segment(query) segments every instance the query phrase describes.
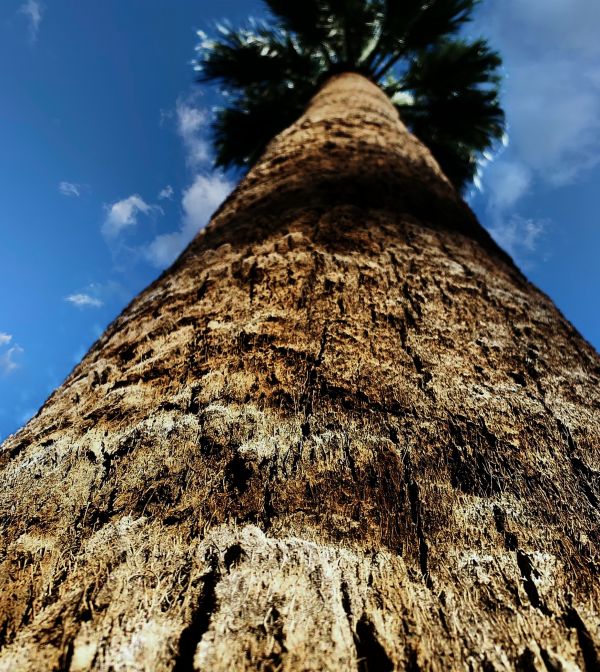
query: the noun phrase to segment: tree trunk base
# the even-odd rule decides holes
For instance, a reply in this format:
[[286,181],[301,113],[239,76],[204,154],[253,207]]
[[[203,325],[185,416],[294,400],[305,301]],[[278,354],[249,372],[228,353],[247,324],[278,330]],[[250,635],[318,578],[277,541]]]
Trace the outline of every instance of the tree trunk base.
[[[118,525],[104,527],[88,545],[92,555],[96,544],[109,544],[115,557],[125,553],[129,561],[109,576],[73,637],[66,623],[69,613],[79,611],[86,600],[85,592],[75,590],[61,601],[60,608],[50,609],[0,655],[0,670],[71,670],[157,671],[168,670],[332,670],[384,671],[399,670],[561,670],[598,670],[597,623],[591,615],[571,609],[560,613],[532,604],[523,570],[514,553],[499,557],[471,555],[447,559],[464,593],[449,592],[415,575],[395,553],[338,547],[299,537],[272,538],[254,525],[224,525],[212,530],[203,540],[187,546],[165,536],[159,546],[157,525],[146,518],[123,518]],[[479,608],[468,609],[468,595],[489,594],[490,610],[482,620]],[[517,611],[512,600],[501,599],[507,583],[514,585],[523,610]],[[167,565],[178,569],[168,582],[161,578]],[[540,587],[548,577],[539,575],[535,584]],[[103,609],[100,620],[94,611]]]

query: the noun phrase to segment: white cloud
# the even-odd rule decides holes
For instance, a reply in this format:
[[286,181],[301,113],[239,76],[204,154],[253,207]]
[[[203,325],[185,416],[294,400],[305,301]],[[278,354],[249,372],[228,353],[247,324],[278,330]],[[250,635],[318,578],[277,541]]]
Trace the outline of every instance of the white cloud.
[[99,308],[103,306],[103,301],[86,293],[77,293],[65,297],[65,301],[69,302],[79,308],[86,308],[88,307]]
[[182,203],[185,214],[185,220],[188,226],[197,231],[208,223],[210,217],[217,208],[231,192],[233,185],[219,173],[208,176],[197,176],[190,188],[184,194]]
[[68,197],[79,197],[81,194],[81,188],[79,184],[72,183],[65,181],[61,181],[59,185],[58,189],[61,194]]
[[[184,192],[182,200],[183,217],[178,229],[169,233],[158,235],[143,249],[143,256],[157,268],[164,268],[172,263],[191,241],[199,230],[208,224],[212,214],[231,192],[234,185],[218,172],[211,174],[197,174],[191,186]],[[211,113],[197,104],[197,95],[178,98],[174,111],[165,112],[161,110],[161,123],[168,119],[175,118],[177,132],[183,143],[188,167],[196,171],[209,169],[211,160],[210,145],[206,138],[211,118]],[[169,185],[159,193],[159,200],[173,198],[174,189]]]
[[207,162],[210,158],[209,144],[203,136],[208,126],[210,118],[207,111],[195,105],[193,98],[184,99],[180,98],[177,102],[176,108],[177,126],[178,133],[182,139],[186,152],[186,163],[192,168],[196,168],[201,164]]
[[11,342],[13,336],[9,334],[4,332],[0,332],[0,346],[5,345]]
[[[506,0],[502,3],[508,17],[512,19],[512,28],[514,33],[515,25],[519,27],[520,38],[524,44],[535,44],[542,41],[559,49],[571,51],[588,55],[600,54],[600,42],[598,38],[600,27],[600,3],[596,0],[515,0]],[[510,25],[504,25],[505,30],[510,31]],[[507,17],[504,22],[510,23]]]
[[506,75],[503,100],[507,114],[512,155],[534,172],[536,179],[554,186],[571,182],[581,173],[595,166],[600,160],[600,20],[600,2],[593,0],[507,0],[501,3],[489,3],[481,13],[478,29],[485,33],[504,58]]
[[148,261],[159,268],[164,268],[171,264],[190,242],[198,231],[206,225],[213,213],[229,194],[233,186],[229,181],[219,174],[214,174],[209,176],[197,176],[192,184],[184,194],[182,202],[184,214],[181,226],[177,231],[157,236],[145,250],[145,255]]
[[533,179],[532,170],[523,162],[501,155],[497,160],[487,165],[482,190],[486,198],[485,211],[485,223],[490,233],[499,245],[507,251],[518,262],[528,266],[529,258],[535,251],[546,227],[546,222],[524,218],[515,211],[515,207],[530,191]]
[[[68,296],[64,297],[65,301],[79,308],[99,308],[116,297],[120,302],[130,300],[130,292],[119,283],[113,280],[101,283],[93,282],[76,292]],[[98,325],[94,325],[94,329],[98,328],[100,330],[96,337],[102,333],[103,329]]]
[[535,251],[546,228],[546,223],[542,221],[524,218],[518,215],[513,215],[506,219],[498,219],[493,225],[489,227],[489,231],[497,243],[519,262],[526,264],[528,256]]
[[165,187],[159,192],[158,199],[161,200],[167,199],[168,200],[172,200],[173,194],[174,196],[174,191],[171,185],[168,185]]
[[26,0],[19,8],[19,12],[25,16],[29,22],[29,36],[32,43],[36,42],[38,37],[40,25],[43,17],[43,6],[39,0]]
[[593,167],[600,161],[600,82],[595,80],[592,74],[600,74],[600,63],[597,69],[579,60],[565,60],[545,59],[537,62],[522,63],[519,67],[514,67],[507,83],[506,100],[510,130],[511,142],[520,159],[534,170],[540,179],[555,185],[565,184],[572,181],[578,174]]
[[531,170],[521,162],[508,160],[500,158],[487,166],[485,174],[485,191],[488,196],[488,203],[490,208],[503,211],[513,207],[527,192],[531,186],[532,178]]
[[137,222],[138,213],[148,215],[155,212],[162,212],[160,207],[146,203],[139,195],[135,194],[127,198],[107,206],[108,213],[102,228],[102,233],[109,239],[117,237],[124,229],[135,226]]
[[507,116],[509,145],[495,161],[485,167],[482,178],[486,225],[496,240],[520,263],[527,265],[532,258],[539,260],[545,232],[550,224],[548,220],[523,216],[527,199],[543,184],[553,188],[570,183],[600,162],[600,19],[600,2],[593,0],[506,0],[501,3],[483,3],[474,31],[484,33],[504,59],[503,103]]
[[485,219],[489,232],[499,245],[504,249],[519,263],[525,266],[529,265],[530,258],[538,249],[539,244],[547,227],[547,222],[523,217],[515,211],[515,207],[530,191],[532,184],[532,171],[520,161],[507,159],[502,156],[486,168],[484,184],[484,193],[487,198]]
[[20,364],[15,359],[25,351],[19,345],[15,345],[0,355],[0,374],[7,375],[19,368]]

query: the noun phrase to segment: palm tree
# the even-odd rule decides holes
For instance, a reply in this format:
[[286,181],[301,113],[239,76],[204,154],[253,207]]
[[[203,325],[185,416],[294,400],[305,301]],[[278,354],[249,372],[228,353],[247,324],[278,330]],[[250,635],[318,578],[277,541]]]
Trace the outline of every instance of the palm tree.
[[248,175],[177,261],[122,313],[26,427],[3,444],[0,454],[0,670],[596,670],[599,664],[600,358],[540,291],[532,286],[480,226],[455,189],[472,178],[478,155],[502,134],[502,116],[495,100],[497,58],[483,42],[467,43],[452,37],[472,12],[472,1],[370,2],[301,2],[268,2],[278,25],[237,32],[228,29],[200,51],[201,78],[219,79],[239,91],[216,125],[219,163],[248,166]]

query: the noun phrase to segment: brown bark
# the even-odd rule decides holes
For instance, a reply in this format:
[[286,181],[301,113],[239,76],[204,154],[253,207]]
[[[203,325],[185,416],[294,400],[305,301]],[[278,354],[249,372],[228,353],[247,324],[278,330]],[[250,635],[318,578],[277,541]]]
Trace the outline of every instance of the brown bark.
[[380,90],[356,74],[330,79],[298,122],[272,142],[265,155],[175,265],[131,303],[28,425],[1,447],[0,670],[599,670],[600,357],[495,245],[451,187],[426,149],[407,131]]

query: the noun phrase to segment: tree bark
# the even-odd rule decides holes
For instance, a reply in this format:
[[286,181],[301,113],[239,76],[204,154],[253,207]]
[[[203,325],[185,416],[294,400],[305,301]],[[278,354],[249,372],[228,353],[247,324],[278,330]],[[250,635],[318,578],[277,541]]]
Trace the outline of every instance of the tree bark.
[[541,292],[531,285],[479,225],[423,145],[407,132],[385,94],[361,76],[347,73],[328,81],[296,124],[273,140],[263,157],[178,261],[125,310],[27,426],[3,444],[0,454],[0,670],[487,670],[600,670],[599,565],[600,523],[600,358]]

